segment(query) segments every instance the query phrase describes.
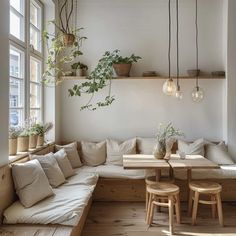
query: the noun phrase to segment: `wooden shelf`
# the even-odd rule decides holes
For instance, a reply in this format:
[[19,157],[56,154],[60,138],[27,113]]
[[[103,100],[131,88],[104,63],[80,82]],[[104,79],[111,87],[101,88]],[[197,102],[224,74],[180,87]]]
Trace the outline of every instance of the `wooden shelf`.
[[[112,78],[118,80],[120,79],[137,80],[152,80],[156,79],[161,80],[165,80],[169,78],[167,77],[156,76],[154,77],[145,77],[137,76],[133,77],[133,76],[131,77],[116,77]],[[82,80],[86,79],[86,76],[78,77],[80,76],[65,76],[60,78],[63,80]],[[208,76],[200,76],[199,79],[207,79],[212,80],[225,79],[225,77],[223,76],[218,77]],[[183,77],[179,77],[179,79],[196,79],[196,77],[195,77],[181,76]],[[171,77],[174,79],[176,79],[176,77]]]

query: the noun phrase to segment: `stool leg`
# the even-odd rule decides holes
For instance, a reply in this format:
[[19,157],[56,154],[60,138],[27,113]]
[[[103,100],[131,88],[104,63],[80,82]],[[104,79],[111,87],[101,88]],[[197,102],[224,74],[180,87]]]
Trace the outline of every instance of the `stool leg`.
[[148,208],[148,206],[149,194],[147,190],[146,191],[146,212]]
[[180,205],[180,201],[179,194],[177,194],[176,197],[175,209],[176,213],[176,219],[178,224],[182,223],[181,222],[181,216]]
[[218,212],[219,222],[222,227],[224,226],[223,217],[222,206],[221,197],[220,193],[217,193],[216,198],[217,202],[217,206]]
[[194,199],[193,207],[192,218],[192,225],[195,225],[196,223],[197,212],[198,208],[199,194],[198,192],[195,192]]
[[150,213],[152,200],[153,196],[152,194],[149,194],[148,203],[148,207],[146,217],[146,221],[148,225],[149,223]]
[[154,204],[152,199],[150,199],[151,203],[150,216],[149,214],[148,225],[150,226],[153,221],[154,209]]
[[173,233],[173,209],[174,211],[173,206],[173,197],[171,196],[172,197],[168,197],[169,212],[169,229],[171,236]]
[[[216,218],[216,204],[212,204],[212,218]],[[214,197],[212,194],[211,199],[211,201],[216,201],[215,195]]]
[[189,194],[188,205],[188,215],[191,216],[193,203],[193,198],[192,200],[193,196],[193,192],[190,188],[189,190]]

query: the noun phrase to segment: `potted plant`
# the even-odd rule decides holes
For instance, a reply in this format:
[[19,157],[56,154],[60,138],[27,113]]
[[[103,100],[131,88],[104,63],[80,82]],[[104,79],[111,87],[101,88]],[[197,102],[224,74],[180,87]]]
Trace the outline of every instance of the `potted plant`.
[[87,69],[88,71],[88,66],[80,62],[75,62],[77,63],[73,63],[71,66],[72,70],[74,70],[74,74],[77,76],[85,76]]
[[[112,52],[106,51],[98,62],[97,66],[95,68],[87,77],[87,81],[79,84],[75,84],[72,88],[68,90],[69,92],[69,96],[73,97],[74,96],[82,96],[82,94],[90,94],[91,96],[89,100],[85,105],[81,106],[81,110],[88,109],[93,111],[100,107],[103,107],[111,105],[115,99],[111,94],[111,80],[113,76],[113,64],[120,60],[119,50],[115,50]],[[104,101],[97,102],[96,104],[92,104],[92,100],[93,100],[95,94],[109,85],[108,94],[105,98]],[[129,59],[132,60],[136,60],[136,61],[141,58],[137,56],[132,56],[133,59]]]
[[132,65],[132,63],[137,62],[142,57],[136,56],[133,54],[129,57],[123,57],[117,54],[114,59],[113,62],[113,67],[118,77],[119,76],[129,77],[130,72]]
[[19,134],[21,131],[19,127],[17,127],[11,126],[13,127],[9,127],[9,155],[16,155],[17,153],[17,138],[19,135]]
[[29,128],[27,127],[22,127],[22,133],[21,131],[17,139],[17,152],[24,152],[28,151],[29,147],[29,133],[30,135]]
[[168,159],[170,156],[172,147],[178,136],[183,136],[184,134],[177,129],[174,128],[171,122],[166,125],[160,124],[158,128],[157,135],[157,143],[154,148],[153,152],[154,156],[158,159],[162,159],[164,158]]
[[29,149],[35,149],[37,145],[38,136],[36,128],[36,124],[35,123],[31,125],[29,132]]
[[50,130],[52,129],[53,125],[50,121],[49,123],[44,124],[46,125],[41,124],[37,123],[39,124],[35,124],[35,130],[38,137],[37,142],[37,146],[43,146],[45,141],[45,133],[46,133]]

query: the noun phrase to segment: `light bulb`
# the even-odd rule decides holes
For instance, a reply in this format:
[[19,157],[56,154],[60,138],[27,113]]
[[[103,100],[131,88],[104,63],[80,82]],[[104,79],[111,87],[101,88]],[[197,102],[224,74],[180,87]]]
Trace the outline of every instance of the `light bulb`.
[[202,89],[197,86],[197,87],[194,88],[192,92],[192,99],[194,102],[198,102],[202,101],[204,97],[204,93]]
[[173,79],[168,78],[170,79],[166,80],[164,84],[163,85],[163,93],[164,93],[169,96],[174,96],[176,91],[176,86],[173,80]]
[[180,86],[178,84],[177,89],[175,93],[175,97],[179,100],[182,100],[183,96],[183,92],[180,90]]

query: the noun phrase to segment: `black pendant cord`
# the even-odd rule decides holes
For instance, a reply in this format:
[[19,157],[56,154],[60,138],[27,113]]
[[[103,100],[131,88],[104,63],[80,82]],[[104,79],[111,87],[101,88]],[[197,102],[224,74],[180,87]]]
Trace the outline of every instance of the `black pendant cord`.
[[195,20],[196,32],[196,67],[197,71],[196,74],[197,72],[196,77],[196,87],[198,91],[199,87],[199,80],[198,76],[199,62],[199,55],[198,40],[198,0],[195,0],[196,4],[196,14],[195,12],[196,16]]
[[168,6],[169,18],[169,42],[168,55],[169,71],[169,80],[171,77],[171,0],[169,0]]
[[180,88],[179,81],[179,0],[176,0],[176,24],[177,22],[176,29],[176,39],[177,45],[176,44],[177,53],[176,51],[177,61],[176,59],[177,63],[177,90],[181,89]]

